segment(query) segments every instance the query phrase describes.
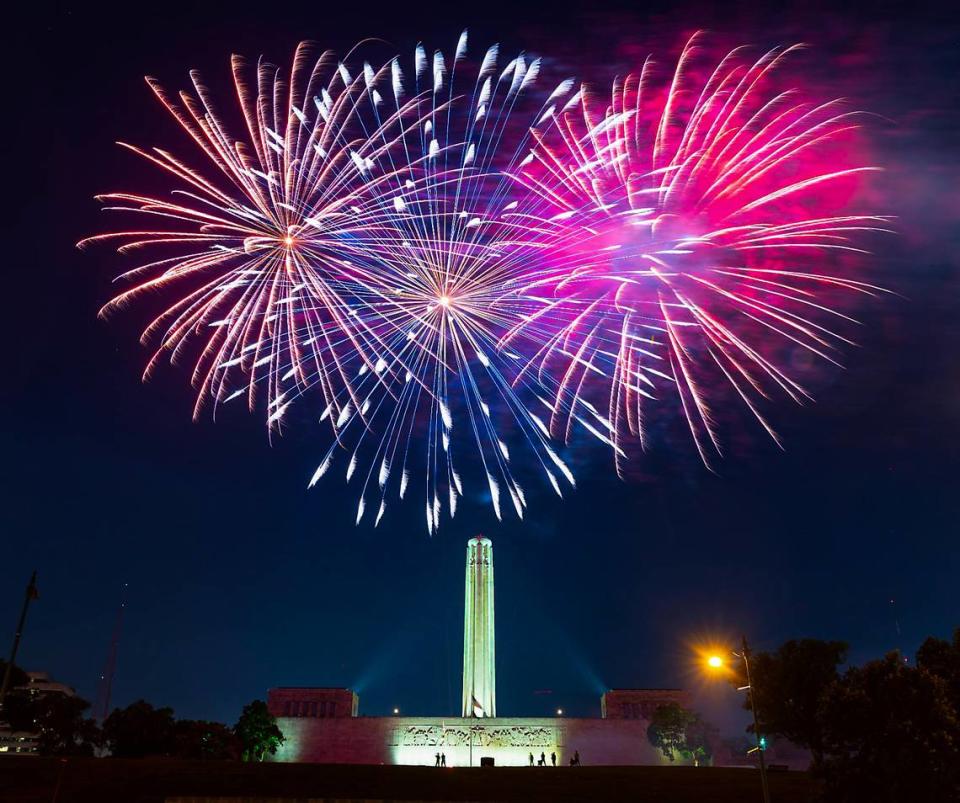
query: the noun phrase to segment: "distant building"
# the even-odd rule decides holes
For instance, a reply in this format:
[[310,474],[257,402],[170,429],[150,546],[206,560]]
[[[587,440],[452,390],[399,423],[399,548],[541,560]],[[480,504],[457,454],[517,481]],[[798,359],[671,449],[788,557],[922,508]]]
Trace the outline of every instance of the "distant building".
[[[0,754],[8,755],[12,754],[25,755],[36,754],[39,731],[12,731],[6,722],[0,722]],[[13,692],[26,692],[32,697],[56,694],[72,697],[76,695],[74,688],[53,680],[44,672],[28,672],[28,682],[24,685],[14,687]]]
[[269,690],[268,696],[268,709],[273,716],[279,718],[331,718],[356,717],[358,713],[358,696],[349,689],[287,687]]
[[692,709],[692,700],[688,692],[678,689],[621,689],[605,692],[601,698],[601,717],[605,719],[640,719],[649,720],[657,707],[674,703],[686,709]]
[[437,717],[360,717],[358,695],[350,689],[283,687],[268,691],[268,705],[286,739],[272,760],[298,762],[433,765],[442,752],[448,766],[479,766],[482,757],[491,757],[499,765],[529,765],[531,753],[537,762],[542,753],[548,763],[555,752],[558,764],[568,764],[577,752],[585,765],[653,765],[667,762],[646,738],[650,717],[657,706],[675,702],[689,708],[689,695],[680,689],[638,689],[608,690],[601,699],[602,717],[497,717],[496,702],[494,603],[492,542],[487,538],[477,537],[467,541],[464,622],[463,698],[461,716]]
[[[647,739],[648,718],[627,715],[602,718],[557,717],[422,717],[392,716],[370,717],[339,713],[347,709],[346,701],[358,702],[357,694],[347,689],[276,688],[268,691],[268,705],[286,739],[276,755],[267,760],[295,762],[434,765],[436,753],[445,753],[447,766],[479,766],[480,757],[493,756],[497,765],[528,765],[531,752],[538,761],[542,752],[548,759],[555,752],[559,764],[567,764],[577,751],[583,763],[594,765],[655,765],[667,762]],[[625,695],[647,692],[646,701],[652,705],[660,693],[664,704],[676,701],[677,690],[624,690]],[[603,698],[615,697],[622,692],[611,690]]]

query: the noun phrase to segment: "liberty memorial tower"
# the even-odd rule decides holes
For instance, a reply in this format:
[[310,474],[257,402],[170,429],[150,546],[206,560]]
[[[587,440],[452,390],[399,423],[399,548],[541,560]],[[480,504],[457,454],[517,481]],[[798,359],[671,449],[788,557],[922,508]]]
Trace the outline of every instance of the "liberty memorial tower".
[[495,690],[494,593],[492,542],[487,537],[477,536],[467,542],[465,590],[464,644],[462,717],[496,717]]

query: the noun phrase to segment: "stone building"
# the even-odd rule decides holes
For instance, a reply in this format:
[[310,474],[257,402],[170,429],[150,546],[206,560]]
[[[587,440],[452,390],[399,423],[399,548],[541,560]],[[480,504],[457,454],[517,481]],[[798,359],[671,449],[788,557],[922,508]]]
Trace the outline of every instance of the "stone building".
[[[411,717],[402,716],[368,717],[347,714],[321,715],[320,701],[326,696],[329,710],[346,711],[339,701],[357,696],[347,689],[304,689],[276,688],[268,693],[268,705],[286,739],[272,760],[299,762],[434,765],[437,753],[444,753],[447,766],[478,766],[482,757],[492,757],[497,765],[528,765],[531,753],[538,762],[542,752],[548,761],[555,752],[558,765],[568,764],[576,751],[585,765],[654,765],[665,761],[647,740],[647,718],[610,716],[598,718],[554,717]],[[646,690],[646,701],[652,704],[661,693],[664,703],[675,701],[680,690]],[[604,694],[605,700],[621,694],[615,689]],[[288,716],[290,709],[309,712]],[[629,690],[623,693],[633,696],[639,690]],[[310,713],[317,703],[317,714]]]
[[[40,735],[37,731],[13,731],[6,722],[0,721],[0,754],[10,755],[14,754],[23,755],[34,755],[37,750],[37,741]],[[28,680],[25,685],[15,687],[12,691],[29,694],[32,698],[50,695],[63,695],[69,697],[75,696],[75,690],[71,687],[51,679],[46,672],[27,671]]]
[[339,688],[274,688],[268,692],[268,705],[286,739],[273,760],[300,762],[433,765],[442,753],[448,766],[476,766],[482,758],[492,758],[497,765],[526,765],[543,757],[549,764],[554,753],[558,764],[568,764],[577,752],[584,764],[634,765],[663,763],[664,759],[647,741],[648,719],[657,706],[675,702],[689,708],[688,694],[678,689],[636,689],[607,691],[601,699],[601,718],[549,717],[497,717],[496,700],[493,565],[492,543],[488,538],[476,537],[468,541],[466,559],[462,696],[461,717],[359,717],[359,701],[355,691]]

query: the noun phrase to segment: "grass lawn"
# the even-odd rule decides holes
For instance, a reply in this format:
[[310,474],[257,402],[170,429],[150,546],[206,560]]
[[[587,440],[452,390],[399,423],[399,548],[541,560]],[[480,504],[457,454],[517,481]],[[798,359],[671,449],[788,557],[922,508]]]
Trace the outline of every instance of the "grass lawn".
[[[756,770],[678,767],[436,768],[391,766],[291,764],[250,764],[172,760],[72,759],[68,761],[46,758],[0,757],[0,800],[4,803],[130,803],[200,803],[206,799],[232,798],[231,803],[256,800],[469,801],[630,801],[634,803],[678,803],[682,801],[704,801],[708,803],[761,803],[760,779]],[[818,784],[803,773],[783,772],[770,774],[772,798],[778,803],[808,803],[818,791]]]

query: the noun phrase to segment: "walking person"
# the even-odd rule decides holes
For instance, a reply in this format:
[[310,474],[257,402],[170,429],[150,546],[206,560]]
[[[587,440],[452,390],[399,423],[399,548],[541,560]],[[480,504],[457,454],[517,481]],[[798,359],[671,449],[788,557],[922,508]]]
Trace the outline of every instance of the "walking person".
[[445,753],[441,753],[440,760],[440,766],[442,767],[446,767],[446,758]]
[[534,766],[534,756],[532,752],[529,755],[529,766]]
[[556,753],[552,751],[551,756],[551,762],[553,767],[556,767]]
[[575,766],[580,766],[581,764],[580,755],[578,750],[575,750],[574,757],[574,762]]

